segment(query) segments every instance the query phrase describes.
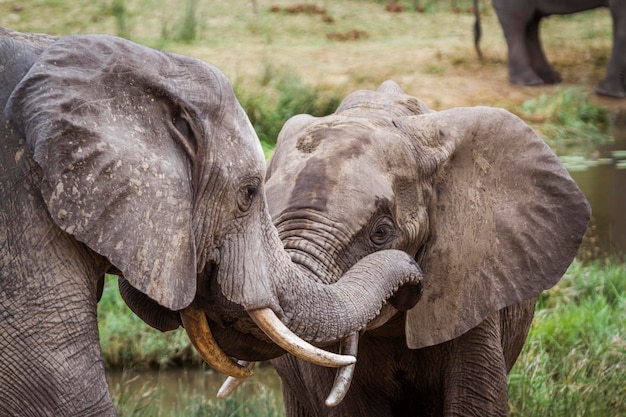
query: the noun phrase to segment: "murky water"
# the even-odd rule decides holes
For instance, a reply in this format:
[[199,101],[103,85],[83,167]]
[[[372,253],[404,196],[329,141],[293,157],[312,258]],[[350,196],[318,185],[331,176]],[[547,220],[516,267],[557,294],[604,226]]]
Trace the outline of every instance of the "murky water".
[[583,245],[583,257],[590,259],[611,255],[624,256],[626,252],[626,112],[619,114],[615,117],[611,133],[615,140],[609,145],[598,148],[593,160],[587,160],[583,158],[563,158],[570,173],[588,199],[592,207],[592,224]]
[[[224,401],[216,398],[216,394],[226,377],[214,371],[195,368],[197,369],[175,369],[162,371],[112,372],[107,372],[107,380],[112,397],[116,399],[123,397],[131,400],[121,400],[122,404],[126,401],[142,402],[151,408],[159,410],[161,415],[174,415],[178,411],[186,409],[191,403],[200,401],[209,402]],[[278,404],[282,404],[282,395],[278,375],[268,364],[255,367],[255,374],[236,390],[250,396],[257,395],[264,390],[277,398]],[[140,409],[142,404],[138,404]]]

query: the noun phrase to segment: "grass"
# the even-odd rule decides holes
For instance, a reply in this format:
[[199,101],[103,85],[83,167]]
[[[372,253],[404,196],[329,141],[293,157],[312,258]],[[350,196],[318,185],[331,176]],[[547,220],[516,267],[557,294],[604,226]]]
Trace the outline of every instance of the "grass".
[[523,351],[510,375],[511,416],[617,416],[626,415],[626,309],[626,272],[623,264],[606,265],[596,262],[585,266],[579,262],[575,262],[557,286],[541,295],[534,323]]
[[542,94],[537,98],[531,99],[524,102],[521,108],[522,118],[537,125],[542,136],[556,153],[560,155],[566,155],[574,153],[588,154],[598,147],[611,142],[612,138],[609,134],[611,119],[610,110],[606,107],[597,105],[592,102],[590,94],[579,87],[570,87],[568,88],[557,88],[553,94]]
[[99,328],[102,341],[101,346],[105,365],[108,369],[137,368],[165,369],[174,366],[187,365],[196,366],[200,364],[201,360],[190,346],[186,334],[181,330],[163,333],[150,327],[130,311],[120,296],[117,287],[117,278],[113,276],[107,276],[102,297],[98,305]]
[[334,112],[343,97],[337,92],[324,92],[318,87],[305,85],[298,75],[287,71],[281,71],[268,64],[267,68],[259,82],[265,88],[249,92],[244,91],[238,82],[235,82],[235,91],[241,104],[251,121],[268,155],[272,152],[279,132],[286,121],[292,116],[304,113],[316,116],[323,116]]
[[[170,384],[155,387],[147,383],[141,384],[142,374],[126,373],[113,389],[113,398],[119,417],[155,417],[178,416],[183,417],[206,416],[234,417],[238,416],[257,417],[279,417],[284,416],[281,403],[281,393],[264,384],[252,381],[247,381],[226,399],[217,399],[213,390],[209,390],[202,386],[187,387],[182,385],[177,390],[173,390]],[[165,390],[175,391],[173,395]]]

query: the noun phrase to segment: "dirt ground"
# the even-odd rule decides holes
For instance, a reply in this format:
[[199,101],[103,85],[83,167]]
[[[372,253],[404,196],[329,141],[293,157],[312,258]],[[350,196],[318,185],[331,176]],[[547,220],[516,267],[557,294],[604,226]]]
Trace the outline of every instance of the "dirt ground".
[[[506,60],[506,42],[490,5],[483,2],[481,43],[484,59],[479,61],[473,45],[474,15],[470,9],[451,12],[449,7],[442,7],[436,12],[420,13],[411,10],[395,13],[385,11],[383,4],[370,3],[355,10],[353,3],[336,2],[334,6],[330,3],[313,13],[276,12],[263,15],[248,25],[250,33],[247,41],[235,43],[224,40],[208,46],[196,45],[187,52],[217,65],[233,80],[244,83],[262,78],[268,72],[281,70],[294,72],[307,84],[337,91],[343,96],[357,89],[375,89],[385,79],[394,79],[408,93],[420,98],[430,107],[437,110],[459,106],[486,105],[504,107],[518,114],[525,100],[553,94],[559,89],[577,86],[590,93],[595,103],[622,112],[626,111],[626,101],[593,96],[595,85],[603,78],[611,47],[611,22],[608,10],[604,9],[565,17],[546,18],[541,27],[546,54],[553,64],[563,74],[564,83],[558,86],[520,87],[509,85]],[[332,22],[324,22],[324,16],[330,16]]]
[[[296,74],[307,85],[336,92],[342,97],[357,89],[375,89],[385,79],[394,79],[408,93],[420,98],[430,107],[437,110],[458,106],[485,105],[504,107],[516,113],[524,101],[571,86],[578,86],[591,93],[604,74],[611,47],[611,20],[607,8],[563,17],[551,17],[542,21],[541,34],[547,56],[564,77],[563,85],[527,88],[510,86],[507,81],[506,48],[504,37],[489,1],[481,0],[483,61],[479,60],[473,46],[474,17],[469,0],[443,0],[436,2],[394,2],[403,6],[395,9],[382,1],[328,0],[297,2],[286,0],[243,0],[196,2],[195,17],[196,37],[190,45],[175,41],[176,32],[184,21],[185,7],[173,0],[125,1],[123,20],[108,2],[78,0],[70,6],[51,0],[38,0],[36,7],[29,2],[0,0],[0,24],[16,30],[44,32],[60,35],[75,33],[103,33],[118,34],[123,28],[134,41],[155,47],[198,57],[217,66],[234,82],[250,88],[266,88],[268,80],[286,73]],[[594,97],[593,102],[626,112],[626,101]],[[417,12],[410,4],[430,5],[429,11]]]

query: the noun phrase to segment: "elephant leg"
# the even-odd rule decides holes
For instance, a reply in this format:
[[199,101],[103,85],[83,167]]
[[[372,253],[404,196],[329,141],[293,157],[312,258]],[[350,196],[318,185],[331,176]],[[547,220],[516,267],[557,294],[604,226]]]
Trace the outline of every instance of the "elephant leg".
[[[21,309],[11,308],[19,314],[1,318],[0,330],[0,415],[16,415],[29,416],[42,415],[67,416],[71,415],[96,416],[116,416],[105,379],[104,365],[100,355],[95,300],[89,304],[78,291],[74,293],[65,292],[67,299],[59,298],[53,299],[43,296],[27,301]],[[29,293],[23,293],[24,298],[30,297]],[[56,293],[53,287],[49,293]]]
[[500,322],[502,338],[502,345],[505,359],[507,375],[515,363],[524,345],[533,320],[536,301],[536,297],[521,303],[504,308],[500,312]]
[[[290,355],[284,355],[271,361],[272,364],[281,378],[282,384],[283,401],[285,409],[285,415],[288,417],[317,417],[322,415],[323,409],[321,403],[321,392],[327,384],[326,378],[316,374],[315,370],[307,368],[306,364],[301,363],[294,357]],[[314,386],[309,385],[311,379],[317,379]]]
[[595,90],[597,94],[619,98],[626,98],[626,4],[620,0],[614,0],[611,4],[611,13],[613,21],[613,44],[610,58],[605,77],[598,85]]
[[288,384],[283,383],[282,386],[283,400],[285,411],[285,415],[288,417],[314,417],[307,412],[298,398],[298,396],[292,387]]
[[496,7],[496,11],[507,42],[508,54],[508,60],[509,80],[510,84],[527,86],[540,85],[544,83],[543,79],[533,70],[529,54],[527,38],[527,24],[532,18],[532,14],[513,13],[506,10]]
[[[340,417],[349,416],[372,417],[390,417],[398,415],[406,415],[406,413],[397,414],[391,405],[389,392],[379,385],[378,380],[391,380],[380,374],[385,372],[373,372],[369,356],[360,358],[362,366],[357,366],[354,378],[347,394],[341,403],[334,407],[325,406],[325,400],[330,392],[337,369],[319,367],[295,358],[289,354],[271,361],[281,378],[283,390],[283,399],[287,417]],[[385,361],[379,356],[381,368],[385,368]]]
[[525,37],[526,45],[531,66],[535,72],[542,80],[546,84],[553,84],[560,83],[562,79],[561,75],[554,69],[545,56],[541,43],[539,32],[539,24],[542,17],[535,15],[528,24],[526,28],[526,33]]
[[[107,387],[98,334],[97,311],[98,282],[106,267],[104,261],[54,226],[43,211],[25,210],[40,216],[33,219],[24,230],[9,230],[9,241],[14,247],[13,258],[0,273],[0,416],[112,416],[116,414]],[[27,250],[32,241],[38,244]],[[33,193],[39,192],[32,186]],[[37,203],[36,195],[32,200]]]
[[454,341],[451,346],[452,352],[444,373],[444,416],[448,417],[457,416],[506,416],[508,411],[508,401],[506,367],[500,335],[500,321],[499,314],[495,313],[479,325]]

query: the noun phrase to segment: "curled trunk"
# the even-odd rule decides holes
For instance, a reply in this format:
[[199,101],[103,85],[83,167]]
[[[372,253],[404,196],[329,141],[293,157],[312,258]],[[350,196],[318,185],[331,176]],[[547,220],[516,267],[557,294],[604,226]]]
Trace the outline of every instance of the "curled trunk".
[[[403,285],[415,286],[421,294],[422,272],[414,259],[406,253],[398,250],[385,250],[370,254],[359,261],[336,282],[332,284],[322,284],[311,278],[305,273],[295,273],[290,285],[284,285],[285,291],[278,294],[280,305],[283,311],[281,319],[291,330],[302,338],[315,344],[322,345],[334,343],[365,328],[380,312],[383,307]],[[304,270],[294,265],[294,268]]]

